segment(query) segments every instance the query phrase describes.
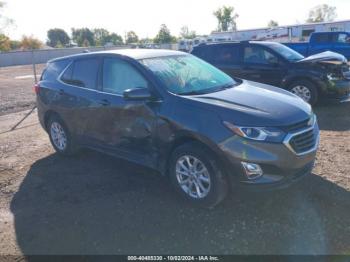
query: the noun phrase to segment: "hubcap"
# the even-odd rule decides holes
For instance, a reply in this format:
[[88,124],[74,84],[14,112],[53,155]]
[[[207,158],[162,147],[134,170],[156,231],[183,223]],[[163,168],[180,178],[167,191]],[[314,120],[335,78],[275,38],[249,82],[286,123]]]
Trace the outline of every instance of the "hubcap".
[[309,89],[305,86],[301,86],[300,85],[293,87],[291,90],[292,93],[298,96],[304,100],[305,102],[309,102],[311,98],[311,93]]
[[67,138],[64,130],[62,126],[57,122],[53,122],[51,125],[50,132],[51,137],[54,144],[58,149],[62,151],[66,148],[67,142]]
[[210,190],[211,183],[209,173],[205,165],[200,160],[193,156],[188,155],[184,155],[177,160],[176,167],[176,174],[177,180],[179,184],[183,191],[191,197],[199,199],[199,198],[203,198],[207,196]]

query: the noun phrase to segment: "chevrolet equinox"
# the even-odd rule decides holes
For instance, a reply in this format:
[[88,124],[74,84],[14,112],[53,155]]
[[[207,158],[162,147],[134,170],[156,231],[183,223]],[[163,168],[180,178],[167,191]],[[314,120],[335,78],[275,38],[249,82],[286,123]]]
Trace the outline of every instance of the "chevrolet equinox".
[[312,170],[319,141],[319,130],[316,118],[309,104],[290,92],[268,85],[232,78],[213,66],[192,55],[176,51],[158,50],[127,49],[112,51],[87,53],[60,58],[49,61],[36,88],[39,121],[47,132],[53,147],[59,154],[70,155],[82,147],[95,149],[157,170],[160,174],[168,176],[176,191],[193,203],[210,208],[223,200],[229,189],[238,186],[251,189],[261,189],[285,187],[305,176]]

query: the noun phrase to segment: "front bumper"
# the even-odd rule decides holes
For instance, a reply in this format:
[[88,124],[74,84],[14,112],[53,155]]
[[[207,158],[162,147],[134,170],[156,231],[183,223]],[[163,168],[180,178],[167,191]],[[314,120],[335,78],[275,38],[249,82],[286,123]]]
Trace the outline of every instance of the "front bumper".
[[322,83],[321,86],[323,86],[322,91],[323,89],[323,95],[322,100],[324,100],[328,102],[333,102],[337,103],[341,102],[350,102],[350,79],[345,79],[341,80],[328,80]]
[[[319,141],[319,130],[316,122],[314,128],[316,143],[314,147],[303,154],[299,154],[290,149],[285,143],[269,143],[250,140],[238,136],[234,136],[222,142],[220,145],[221,150],[223,151],[227,161],[226,169],[232,186],[242,186],[248,189],[258,190],[262,190],[287,187],[311,172],[314,164]],[[256,179],[249,180],[246,175],[241,163],[242,161],[252,163],[259,164],[263,171],[263,175]]]

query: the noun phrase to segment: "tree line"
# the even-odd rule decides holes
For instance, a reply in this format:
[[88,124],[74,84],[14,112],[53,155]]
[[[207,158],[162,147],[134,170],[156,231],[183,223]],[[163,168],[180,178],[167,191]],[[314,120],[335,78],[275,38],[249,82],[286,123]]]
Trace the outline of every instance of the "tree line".
[[[183,26],[178,37],[172,35],[168,27],[164,24],[162,24],[157,34],[153,39],[149,38],[139,38],[137,34],[133,31],[126,32],[124,38],[120,35],[102,28],[88,29],[90,28],[72,28],[70,36],[65,30],[58,28],[54,28],[47,31],[47,40],[46,45],[55,48],[69,47],[75,44],[80,47],[113,45],[132,44],[143,44],[152,43],[157,44],[174,43],[181,39],[192,39],[196,37],[196,32],[188,28],[188,26]],[[43,47],[44,43],[32,36],[23,36],[20,41],[12,40],[2,32],[1,24],[5,27],[9,26],[14,22],[10,19],[3,16],[1,11],[4,7],[5,3],[0,0],[0,51],[6,51],[20,49],[24,50],[31,49],[38,49]],[[234,7],[230,6],[223,6],[212,13],[217,19],[218,25],[216,30],[221,32],[237,30],[237,19],[239,16],[235,11]],[[325,4],[316,6],[310,10],[306,22],[310,23],[334,21],[337,16],[336,8]],[[270,20],[267,25],[270,28],[278,27],[278,22],[274,20]]]
[[[134,44],[143,44],[152,43],[156,44],[175,43],[179,40],[177,37],[172,35],[166,24],[162,24],[157,34],[153,39],[149,38],[141,38],[133,31],[126,32],[124,38],[120,35],[102,28],[88,29],[90,28],[72,28],[70,36],[64,29],[54,28],[47,31],[47,38],[46,45],[50,47],[57,48],[69,47],[76,45],[80,47],[99,46],[113,45]],[[25,50],[32,49],[39,49],[44,47],[44,43],[32,36],[23,36],[20,41],[12,40],[5,35],[0,33],[0,51],[7,51],[19,49]],[[179,38],[184,38],[191,39],[196,37],[195,31],[190,31],[186,25],[181,30]]]

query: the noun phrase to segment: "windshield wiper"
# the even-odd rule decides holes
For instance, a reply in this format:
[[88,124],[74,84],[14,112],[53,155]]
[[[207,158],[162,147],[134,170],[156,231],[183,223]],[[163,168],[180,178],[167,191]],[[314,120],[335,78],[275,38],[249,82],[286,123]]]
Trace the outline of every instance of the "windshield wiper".
[[179,93],[179,95],[197,95],[204,94],[207,92],[195,91],[191,91],[187,92]]
[[198,95],[211,93],[220,91],[234,87],[237,84],[235,83],[229,83],[225,84],[211,88],[205,90],[195,91],[184,92],[179,94],[180,95]]
[[229,83],[219,86],[219,88],[217,89],[221,90],[228,89],[233,87],[237,84],[235,83]]

